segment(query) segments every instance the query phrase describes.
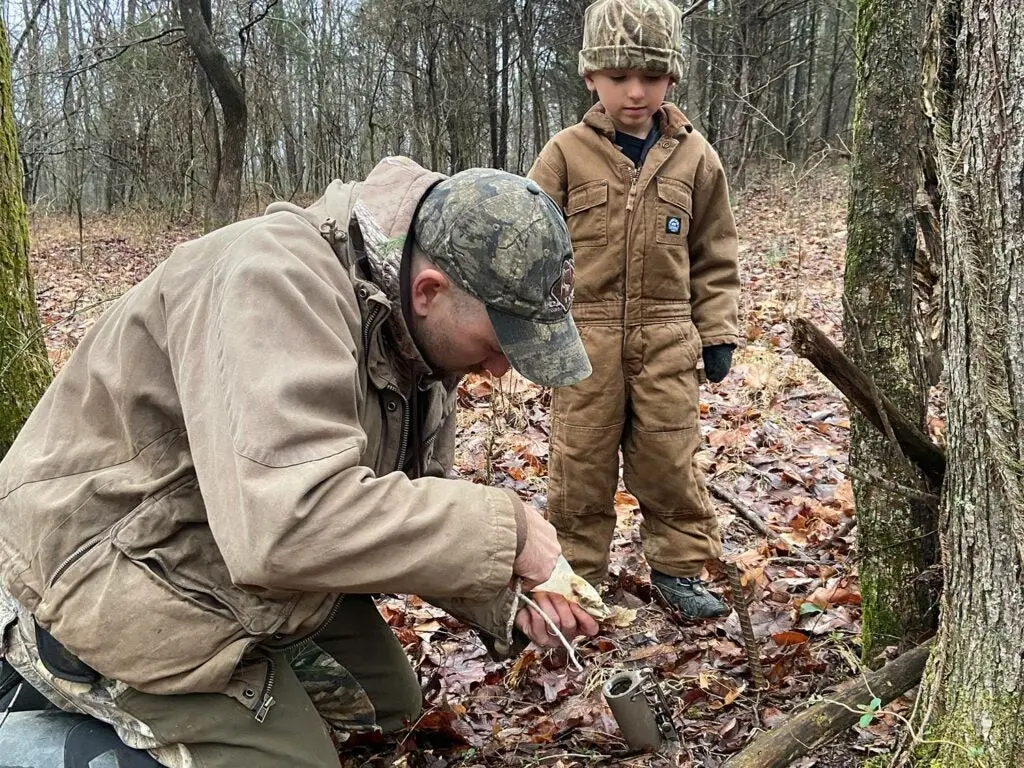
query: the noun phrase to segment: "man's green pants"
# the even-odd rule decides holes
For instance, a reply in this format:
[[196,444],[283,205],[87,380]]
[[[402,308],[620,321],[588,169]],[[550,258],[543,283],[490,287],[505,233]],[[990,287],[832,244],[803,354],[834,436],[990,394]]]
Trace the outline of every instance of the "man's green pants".
[[63,710],[85,713],[111,724],[129,746],[148,750],[161,764],[173,768],[265,768],[284,766],[291,768],[336,768],[340,763],[334,738],[343,741],[349,734],[362,731],[395,731],[415,722],[423,705],[420,688],[404,651],[368,596],[352,595],[344,598],[335,617],[314,642],[295,651],[269,654],[274,669],[273,704],[259,723],[251,710],[227,695],[208,693],[161,695],[142,693],[109,679],[90,684],[68,682],[50,674],[39,660],[32,632],[26,632],[24,619],[8,628],[0,644],[7,661],[31,684]]

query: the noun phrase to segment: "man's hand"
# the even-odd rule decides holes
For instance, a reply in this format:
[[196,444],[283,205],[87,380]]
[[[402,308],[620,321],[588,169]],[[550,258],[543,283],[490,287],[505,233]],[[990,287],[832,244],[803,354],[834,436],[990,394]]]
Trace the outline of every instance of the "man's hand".
[[[569,601],[559,594],[546,592],[534,592],[530,596],[560,630],[568,642],[580,635],[593,636],[598,633],[598,622],[577,604]],[[532,607],[524,607],[518,611],[514,624],[537,645],[541,647],[558,647],[562,644],[545,621]]]
[[712,382],[721,382],[729,372],[731,365],[732,355],[735,345],[731,344],[718,344],[702,348],[702,355],[705,374],[707,379]]
[[521,505],[517,515],[517,526],[522,526],[525,536],[525,541],[513,564],[513,573],[523,579],[523,591],[528,591],[549,578],[562,551],[554,527],[538,512],[532,507]]

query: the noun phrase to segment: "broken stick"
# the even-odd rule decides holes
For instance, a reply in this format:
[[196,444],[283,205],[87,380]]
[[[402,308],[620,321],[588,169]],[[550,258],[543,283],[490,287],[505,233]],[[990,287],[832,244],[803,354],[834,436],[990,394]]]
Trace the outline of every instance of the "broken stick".
[[758,513],[739,497],[716,483],[712,482],[707,485],[711,493],[715,496],[731,505],[739,514],[743,520],[749,524],[754,530],[772,540],[779,537],[770,530]]
[[878,670],[862,677],[856,684],[832,694],[826,694],[827,698],[788,720],[781,726],[759,736],[749,745],[725,763],[723,768],[782,768],[828,742],[860,719],[873,698],[878,697],[883,707],[918,683],[922,675],[930,648],[928,643],[905,653]]
[[[794,351],[809,361],[827,378],[884,434],[886,420],[881,416],[872,393],[872,385],[867,376],[811,322],[804,318],[797,318],[792,321]],[[880,394],[879,398],[895,437],[906,456],[921,468],[936,487],[940,486],[945,472],[946,459],[944,451],[902,414],[884,394]]]

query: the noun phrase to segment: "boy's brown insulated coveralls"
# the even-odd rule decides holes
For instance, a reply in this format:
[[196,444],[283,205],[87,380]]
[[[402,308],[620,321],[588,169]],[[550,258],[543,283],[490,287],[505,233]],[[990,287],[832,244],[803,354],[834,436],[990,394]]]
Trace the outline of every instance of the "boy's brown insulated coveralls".
[[618,478],[618,448],[623,447],[625,486],[638,498],[643,518],[641,533],[646,558],[651,568],[673,576],[698,576],[704,560],[721,555],[720,531],[695,456],[700,443],[697,363],[703,346],[737,342],[737,304],[739,288],[736,233],[724,172],[717,154],[675,106],[665,103],[660,114],[661,135],[639,170],[612,142],[614,125],[599,103],[577,124],[558,133],[543,150],[529,174],[564,209],[573,241],[576,271],[574,315],[595,372],[588,380],[553,392],[548,510],[566,555],[576,572],[595,583],[605,577],[615,522],[614,499]]

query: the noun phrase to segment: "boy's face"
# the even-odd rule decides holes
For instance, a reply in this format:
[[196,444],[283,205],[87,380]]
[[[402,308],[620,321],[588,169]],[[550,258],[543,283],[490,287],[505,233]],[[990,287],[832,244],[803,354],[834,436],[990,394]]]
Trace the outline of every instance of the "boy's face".
[[604,70],[583,76],[589,91],[596,92],[607,113],[612,119],[617,130],[641,138],[647,137],[653,123],[653,116],[664,101],[668,89],[671,84],[671,76],[667,74],[654,74],[638,70]]

